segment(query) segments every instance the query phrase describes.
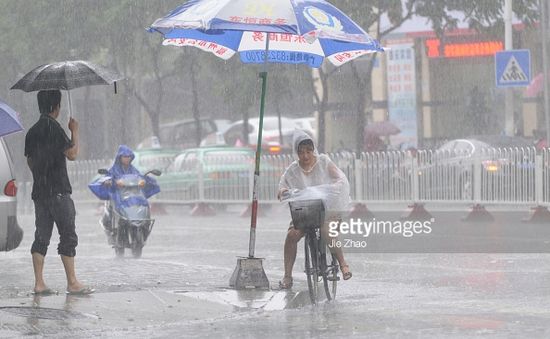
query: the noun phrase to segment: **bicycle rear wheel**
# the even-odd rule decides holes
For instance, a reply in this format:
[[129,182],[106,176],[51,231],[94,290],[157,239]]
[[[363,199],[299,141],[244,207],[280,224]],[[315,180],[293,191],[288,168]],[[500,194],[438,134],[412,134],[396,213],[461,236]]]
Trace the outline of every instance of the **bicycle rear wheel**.
[[318,256],[317,243],[316,239],[312,238],[310,235],[306,234],[304,243],[305,255],[305,271],[307,278],[308,288],[310,297],[312,304],[317,304],[319,297],[319,290],[318,286],[319,278],[319,269],[318,262],[319,264]]

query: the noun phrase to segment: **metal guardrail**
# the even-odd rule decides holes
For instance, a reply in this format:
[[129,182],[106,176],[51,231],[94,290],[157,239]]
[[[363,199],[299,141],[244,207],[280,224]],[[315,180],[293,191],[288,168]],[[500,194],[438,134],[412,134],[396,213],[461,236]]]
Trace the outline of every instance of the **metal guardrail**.
[[[533,148],[504,148],[500,149],[484,149],[473,157],[466,153],[442,151],[397,151],[362,153],[358,156],[349,152],[328,154],[338,167],[342,169],[350,181],[350,194],[354,202],[388,202],[421,203],[429,202],[487,204],[510,204],[532,206],[550,206],[550,148],[538,152]],[[252,200],[253,170],[254,164],[250,158],[222,158],[209,158],[208,163],[186,162],[174,163],[173,158],[160,158],[154,163],[147,164],[147,168],[163,168],[163,175],[158,179],[162,191],[152,199],[158,203],[191,204],[202,202],[219,204],[248,203]],[[294,159],[291,155],[262,155],[261,160],[261,169],[259,193],[259,201],[265,203],[277,202],[278,181],[285,169]],[[97,169],[108,167],[113,161],[104,159],[69,162],[68,171],[73,189],[73,199],[77,201],[99,201],[89,190],[87,186],[97,174]],[[30,199],[32,183],[21,183],[19,187],[19,207],[24,212],[33,211]]]

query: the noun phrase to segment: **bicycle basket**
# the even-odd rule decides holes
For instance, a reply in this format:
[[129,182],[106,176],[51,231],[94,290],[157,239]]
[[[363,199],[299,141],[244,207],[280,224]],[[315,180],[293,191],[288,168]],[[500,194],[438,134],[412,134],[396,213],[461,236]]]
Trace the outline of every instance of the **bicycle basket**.
[[290,210],[293,223],[294,227],[301,230],[313,228],[320,228],[322,224],[323,226],[325,214],[325,209],[323,201],[319,199],[313,200],[305,200],[289,202]]

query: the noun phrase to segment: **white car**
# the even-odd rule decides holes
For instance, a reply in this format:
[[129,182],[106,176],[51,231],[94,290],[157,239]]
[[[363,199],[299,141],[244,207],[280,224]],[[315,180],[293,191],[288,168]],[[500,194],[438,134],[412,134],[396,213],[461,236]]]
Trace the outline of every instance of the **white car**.
[[15,169],[9,152],[7,146],[2,138],[0,138],[0,251],[9,251],[19,246],[23,236],[23,231],[19,226],[17,220],[17,188],[15,178]]
[[[282,152],[286,152],[292,149],[292,141],[294,130],[298,128],[293,119],[281,117],[281,128],[283,141],[281,145],[279,133],[279,122],[278,117],[272,116],[264,117],[263,123],[262,144],[262,148],[272,154],[277,154]],[[207,136],[200,145],[202,146],[225,145],[234,146],[242,146],[246,144],[243,139],[243,120],[239,120],[231,124],[223,131]],[[249,145],[253,146],[257,144],[259,125],[259,118],[248,118],[248,141]]]

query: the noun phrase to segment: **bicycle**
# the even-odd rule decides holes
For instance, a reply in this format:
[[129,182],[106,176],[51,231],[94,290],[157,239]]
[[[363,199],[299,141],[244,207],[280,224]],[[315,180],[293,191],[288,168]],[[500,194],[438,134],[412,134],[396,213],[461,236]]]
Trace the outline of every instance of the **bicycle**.
[[313,199],[309,200],[303,200],[289,201],[289,206],[294,227],[305,232],[304,244],[305,258],[305,271],[307,279],[309,294],[312,304],[316,304],[322,299],[319,290],[319,284],[322,280],[326,297],[328,301],[335,299],[337,287],[339,267],[338,262],[335,255],[330,252],[327,245],[321,235],[321,227],[324,223],[325,211],[323,200],[319,199]]

